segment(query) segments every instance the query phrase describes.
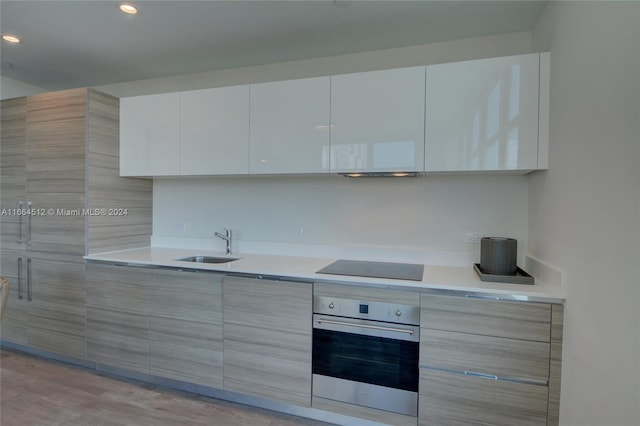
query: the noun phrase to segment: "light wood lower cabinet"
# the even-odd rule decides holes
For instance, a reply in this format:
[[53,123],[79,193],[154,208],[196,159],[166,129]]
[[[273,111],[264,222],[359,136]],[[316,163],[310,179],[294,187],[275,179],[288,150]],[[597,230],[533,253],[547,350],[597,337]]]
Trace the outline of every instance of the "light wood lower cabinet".
[[481,335],[537,341],[549,342],[550,338],[551,304],[531,303],[476,298],[460,296],[423,295],[421,299],[421,322],[426,328]]
[[98,363],[161,377],[218,388],[222,388],[222,277],[218,274],[147,268],[141,268],[92,263],[87,265],[87,310],[88,358]]
[[453,373],[422,369],[420,373],[419,426],[434,426],[438,425],[461,426],[479,425],[492,426],[542,426],[547,424],[547,406],[548,388],[544,386],[467,376]]
[[149,274],[150,292],[149,330],[149,368],[152,375],[218,388],[223,388],[222,279],[222,275],[203,272],[192,272],[168,270],[151,270]]
[[306,407],[311,406],[311,394],[312,300],[312,285],[306,283],[234,277],[224,277],[223,282],[224,322],[224,389],[245,394],[267,398]]
[[548,426],[557,426],[559,423],[559,410],[560,400],[561,380],[563,333],[564,309],[563,305],[553,304],[552,309],[551,336],[550,355],[549,399],[548,414]]
[[82,260],[75,256],[47,254],[40,253],[36,255],[30,255],[27,261],[27,298],[31,297],[28,307],[28,345],[41,350],[80,359],[86,359],[86,325],[85,302],[85,266]]
[[45,351],[79,359],[86,359],[85,300],[85,267],[82,261],[73,256],[10,250],[1,250],[1,274],[9,278],[10,290],[6,313],[1,323],[3,340]]
[[537,342],[443,331],[424,328],[420,331],[421,353],[421,364],[445,370],[452,370],[489,373],[499,373],[503,377],[514,379],[534,380],[545,384],[549,376],[549,343]]
[[545,303],[519,302],[466,297],[422,294],[421,302],[419,425],[557,425],[560,379],[560,362],[558,351],[562,344],[562,306]]
[[149,373],[149,335],[148,312],[149,292],[148,269],[98,264],[87,264],[87,347],[88,359],[94,362],[144,373]]
[[[312,406],[312,313],[313,285],[309,283],[231,276],[215,273],[122,266],[97,263],[83,264],[68,256],[42,253],[28,257],[24,251],[4,249],[1,254],[1,272],[15,282],[2,324],[2,339],[46,351],[92,361],[97,364],[225,390],[305,407]],[[468,298],[324,284],[317,284],[316,293],[335,291],[354,298],[412,301],[419,297],[421,305],[419,415],[418,425],[539,425],[554,426],[558,424],[563,328],[563,306],[552,304],[480,300]],[[415,418],[391,417],[316,398],[313,407],[394,424],[415,424]]]

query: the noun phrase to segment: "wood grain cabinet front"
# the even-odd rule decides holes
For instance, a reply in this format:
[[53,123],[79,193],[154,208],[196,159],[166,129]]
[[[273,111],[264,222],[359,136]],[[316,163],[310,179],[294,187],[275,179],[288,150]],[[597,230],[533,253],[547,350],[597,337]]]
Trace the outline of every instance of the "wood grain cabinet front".
[[30,256],[26,264],[27,271],[28,329],[28,344],[35,348],[79,359],[86,359],[86,327],[85,304],[85,264],[75,256],[52,254],[39,254]]
[[542,386],[454,374],[439,371],[422,369],[420,373],[421,387],[419,397],[419,426],[436,426],[440,425],[457,426],[543,426],[547,424],[547,407],[548,387]]
[[421,299],[421,323],[425,328],[447,331],[459,332],[480,335],[546,342],[550,341],[551,304],[529,303],[455,296],[439,296],[423,295]]
[[294,404],[299,406],[311,407],[312,284],[306,283],[235,277],[224,277],[223,282],[224,326],[224,389],[245,394]]
[[148,307],[149,298],[148,269],[98,264],[87,264],[87,294],[86,298],[87,320],[87,345],[88,359],[97,363],[144,373],[149,373],[149,340]]
[[533,381],[546,384],[549,376],[549,344],[542,342],[537,342],[461,333],[449,332],[422,328],[420,335],[420,341],[423,349],[420,354],[421,364],[445,370],[452,370],[468,372],[490,373],[505,378],[517,380]]
[[552,325],[562,321],[553,312],[562,312],[562,306],[545,303],[506,301],[497,299],[423,294],[421,298],[420,379],[419,425],[557,425],[557,404],[559,384],[559,359],[552,363],[554,357],[553,347],[562,346],[562,324],[554,326],[556,332],[552,334]]
[[3,248],[0,252],[0,274],[8,279],[10,288],[9,296],[7,302],[0,326],[1,328],[0,335],[3,341],[6,341],[21,345],[28,345],[28,304],[27,291],[26,262],[25,251],[9,250]]
[[[88,273],[83,261],[74,256],[43,253],[30,253],[2,250],[2,271],[8,275],[12,286],[6,314],[2,322],[2,338],[6,341],[73,358],[96,360],[110,364],[127,363],[132,359],[129,351],[120,351],[122,347],[116,336],[131,336],[129,328],[135,328],[137,323],[131,320],[137,312],[132,306],[137,306],[130,282],[117,277],[125,276],[134,281],[135,272],[124,274],[123,268],[115,269],[100,265],[87,265]],[[138,368],[135,363],[125,367]],[[143,321],[146,328],[146,316]]]
[[221,274],[154,269],[149,271],[150,299],[149,318],[150,346],[149,357],[150,371],[152,375],[218,388],[223,388],[222,278]]
[[[25,97],[1,101],[0,114],[0,193],[1,209],[7,209],[26,209],[26,150],[27,100]],[[26,226],[26,217],[21,214],[3,214],[0,218],[0,240],[2,249],[20,250],[25,248]]]

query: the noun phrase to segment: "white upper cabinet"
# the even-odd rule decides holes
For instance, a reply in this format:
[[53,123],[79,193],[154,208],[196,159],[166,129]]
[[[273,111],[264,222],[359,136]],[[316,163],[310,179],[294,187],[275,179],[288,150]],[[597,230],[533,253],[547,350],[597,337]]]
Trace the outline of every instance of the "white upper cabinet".
[[424,136],[425,66],[331,76],[331,171],[336,172],[415,171],[424,171]]
[[255,84],[251,85],[250,162],[250,174],[301,173],[318,173],[329,172],[330,126],[330,77],[324,77]]
[[427,66],[426,90],[425,171],[530,170],[538,169],[539,53]]
[[417,67],[413,67],[136,97],[120,99],[120,163],[122,176],[141,176],[354,173],[361,172],[411,172],[515,171],[522,173],[548,168],[549,69],[549,53],[537,53]]
[[181,93],[180,122],[180,175],[211,175],[248,174],[249,138],[249,86],[245,85],[184,92]]
[[180,171],[179,120],[179,93],[175,93],[141,96],[120,99],[120,176],[163,176],[178,175]]

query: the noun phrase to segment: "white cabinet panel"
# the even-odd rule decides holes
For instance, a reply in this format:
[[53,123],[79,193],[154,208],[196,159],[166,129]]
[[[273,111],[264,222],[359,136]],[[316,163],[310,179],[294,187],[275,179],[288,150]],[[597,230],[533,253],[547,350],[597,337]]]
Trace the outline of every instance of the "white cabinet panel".
[[251,85],[251,116],[250,173],[255,174],[284,173],[320,173],[329,171],[330,117],[330,77],[325,77],[275,82]]
[[248,174],[249,138],[249,85],[183,92],[180,95],[180,175],[205,175]]
[[406,68],[331,76],[331,170],[339,172],[360,171],[423,171],[424,133],[425,67]]
[[427,66],[426,94],[425,171],[508,170],[532,170],[538,168],[538,126],[539,54],[513,56]]
[[180,166],[179,159],[180,150],[179,145],[179,93],[174,93],[143,96],[120,99],[120,176],[131,176],[178,175]]

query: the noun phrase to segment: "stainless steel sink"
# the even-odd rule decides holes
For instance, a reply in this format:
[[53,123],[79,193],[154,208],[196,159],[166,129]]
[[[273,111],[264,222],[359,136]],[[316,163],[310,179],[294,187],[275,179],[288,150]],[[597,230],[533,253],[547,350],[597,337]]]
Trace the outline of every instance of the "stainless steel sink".
[[204,263],[217,264],[226,263],[238,260],[238,258],[219,257],[205,256],[193,256],[189,257],[183,258],[176,260],[181,261],[199,263]]

